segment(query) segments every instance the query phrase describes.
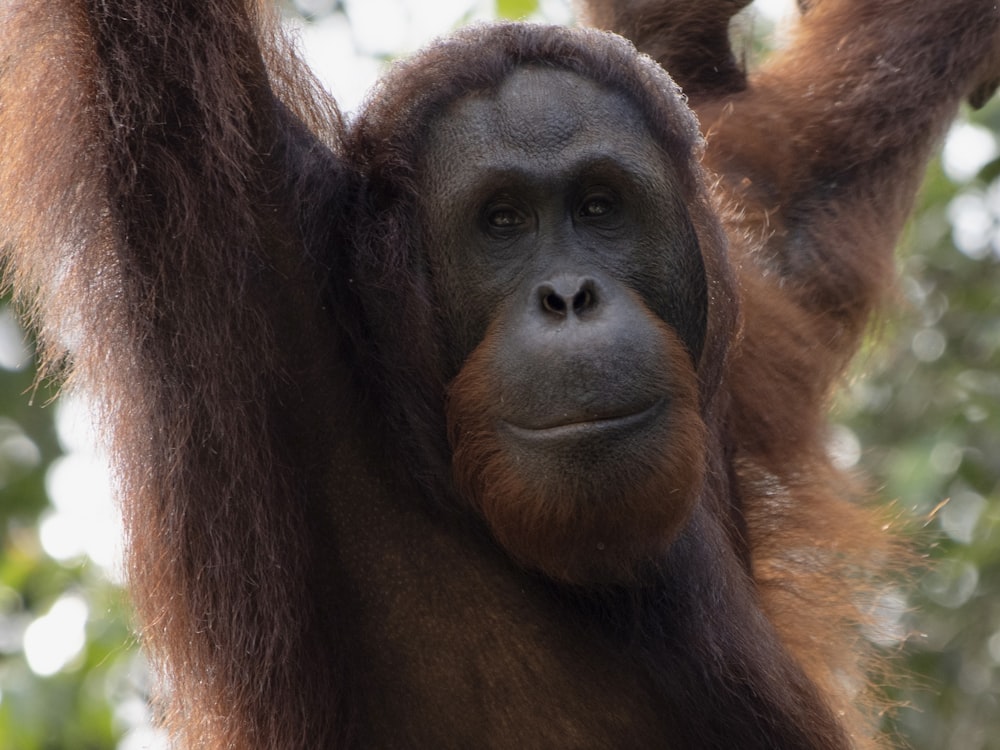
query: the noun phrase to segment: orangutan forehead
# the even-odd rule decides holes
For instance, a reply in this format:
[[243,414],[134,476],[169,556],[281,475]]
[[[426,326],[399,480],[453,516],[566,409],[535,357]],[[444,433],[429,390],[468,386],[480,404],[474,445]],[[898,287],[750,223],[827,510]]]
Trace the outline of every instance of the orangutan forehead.
[[524,67],[511,74],[495,92],[473,94],[456,101],[439,118],[432,130],[451,143],[464,142],[470,145],[480,144],[493,149],[500,147],[550,154],[595,137],[606,138],[609,131],[631,136],[648,134],[640,110],[625,96],[572,72],[534,67]]

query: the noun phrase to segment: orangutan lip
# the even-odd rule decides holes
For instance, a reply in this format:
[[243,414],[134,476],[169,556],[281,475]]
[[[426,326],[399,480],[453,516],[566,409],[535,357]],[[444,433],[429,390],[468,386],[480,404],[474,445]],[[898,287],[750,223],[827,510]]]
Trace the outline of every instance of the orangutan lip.
[[628,414],[603,417],[591,420],[579,420],[538,427],[525,427],[506,420],[500,420],[500,424],[516,437],[526,440],[542,440],[570,438],[611,431],[630,432],[642,427],[657,416],[663,408],[665,399],[661,398],[648,407]]

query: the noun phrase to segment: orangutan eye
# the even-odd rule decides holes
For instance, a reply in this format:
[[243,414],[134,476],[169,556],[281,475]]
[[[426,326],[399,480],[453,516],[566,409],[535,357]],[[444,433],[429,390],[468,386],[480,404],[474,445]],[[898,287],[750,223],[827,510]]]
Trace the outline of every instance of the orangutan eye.
[[614,201],[608,196],[600,195],[588,197],[583,201],[579,209],[579,216],[582,218],[598,218],[605,217],[614,212],[615,208]]
[[486,218],[487,224],[491,227],[499,229],[506,229],[516,227],[523,224],[525,220],[522,214],[515,209],[508,207],[497,207],[488,212]]

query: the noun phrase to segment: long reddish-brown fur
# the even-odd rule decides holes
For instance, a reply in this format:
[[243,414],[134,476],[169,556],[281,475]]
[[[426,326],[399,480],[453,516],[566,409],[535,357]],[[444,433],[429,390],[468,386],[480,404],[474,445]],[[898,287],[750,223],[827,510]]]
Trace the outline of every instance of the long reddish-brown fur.
[[[303,461],[312,430],[287,414],[312,391],[295,347],[282,342],[285,315],[316,318],[317,274],[301,267],[296,241],[289,239],[284,255],[270,252],[298,230],[293,215],[260,207],[285,205],[297,186],[283,185],[281,155],[259,153],[276,121],[264,113],[274,107],[260,50],[258,22],[242,3],[222,2],[201,6],[117,3],[58,3],[47,9],[21,1],[0,8],[0,205],[0,237],[16,261],[10,277],[38,328],[48,369],[70,358],[69,380],[92,396],[108,437],[128,535],[128,572],[133,600],[143,625],[144,645],[171,699],[166,721],[184,745],[228,747],[307,747],[338,732],[337,658],[319,632],[314,598],[323,585],[312,570]],[[155,77],[131,77],[128,71],[150,65],[160,71]],[[197,137],[187,138],[176,129],[182,118]],[[312,659],[332,669],[300,671]],[[306,283],[272,284],[275,276],[290,282],[299,275]],[[315,330],[320,340],[330,324],[320,321]],[[164,19],[177,12],[176,27]]]
[[[657,73],[624,43],[598,34],[511,27],[474,30],[427,51],[384,81],[358,123],[349,128],[296,60],[265,10],[239,0],[84,0],[46,5],[13,0],[0,8],[0,229],[10,282],[41,340],[44,366],[95,397],[113,460],[127,529],[129,581],[147,651],[159,676],[164,723],[182,746],[205,748],[474,747],[730,746],[739,711],[760,711],[759,726],[791,747],[877,747],[873,713],[865,702],[869,650],[860,635],[895,552],[881,515],[860,505],[855,482],[834,468],[825,449],[824,415],[835,386],[892,279],[891,252],[931,150],[964,97],[982,101],[1000,74],[1000,12],[991,0],[815,0],[788,47],[748,76],[730,50],[727,27],[746,0],[585,2],[590,22],[626,35],[676,76],[708,137],[703,149],[678,104],[656,100]],[[708,432],[677,439],[708,476],[689,523],[666,557],[660,585],[626,592],[568,592],[520,569],[467,512],[452,484],[444,408],[447,387],[431,289],[420,277],[420,196],[415,193],[422,129],[436,111],[527,57],[548,57],[635,98],[660,146],[689,167],[688,195],[710,282],[709,334],[696,383]],[[488,372],[465,395],[482,399]]]

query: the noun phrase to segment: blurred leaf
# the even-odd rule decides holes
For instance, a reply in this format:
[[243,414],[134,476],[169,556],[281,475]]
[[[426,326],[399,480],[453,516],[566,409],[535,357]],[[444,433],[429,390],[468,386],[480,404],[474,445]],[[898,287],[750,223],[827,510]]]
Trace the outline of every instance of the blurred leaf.
[[496,13],[498,17],[517,20],[524,18],[538,11],[538,0],[496,0]]
[[996,180],[1000,175],[1000,156],[988,163],[982,168],[977,176],[978,179],[986,183],[990,183]]

